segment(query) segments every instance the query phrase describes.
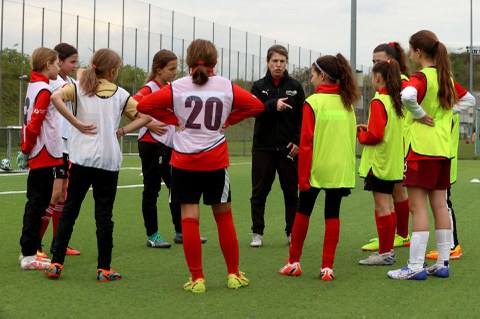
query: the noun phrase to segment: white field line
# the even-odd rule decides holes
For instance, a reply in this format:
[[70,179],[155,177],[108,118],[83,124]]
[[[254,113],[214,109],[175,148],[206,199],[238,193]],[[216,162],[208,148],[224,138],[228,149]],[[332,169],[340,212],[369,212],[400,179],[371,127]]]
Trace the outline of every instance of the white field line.
[[[141,188],[143,188],[144,184],[134,184],[132,185],[127,185],[117,186],[117,189]],[[22,194],[26,194],[26,190],[23,190],[19,191],[8,191],[0,192],[0,196],[3,195]],[[0,174],[0,177],[5,176],[22,175],[26,175],[29,173],[11,173],[9,174]],[[123,167],[125,168],[121,168],[121,170],[141,170],[141,167]],[[239,163],[232,163],[230,166],[251,164],[251,162],[241,162]],[[163,186],[165,185],[162,181],[161,185]],[[91,191],[92,189],[93,188],[88,189]]]

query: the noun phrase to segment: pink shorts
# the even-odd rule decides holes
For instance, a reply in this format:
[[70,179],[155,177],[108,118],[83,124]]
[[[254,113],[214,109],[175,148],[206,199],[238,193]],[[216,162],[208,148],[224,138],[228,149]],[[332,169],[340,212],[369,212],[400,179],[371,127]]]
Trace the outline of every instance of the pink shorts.
[[412,186],[430,190],[444,190],[450,188],[450,170],[451,160],[429,160],[407,161],[405,164],[403,186]]

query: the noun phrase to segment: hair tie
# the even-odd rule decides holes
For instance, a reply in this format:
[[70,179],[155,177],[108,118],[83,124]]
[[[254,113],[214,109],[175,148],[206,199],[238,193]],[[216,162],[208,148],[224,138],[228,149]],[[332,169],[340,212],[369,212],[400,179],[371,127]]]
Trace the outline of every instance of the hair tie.
[[199,61],[198,60],[197,65],[205,65],[205,62],[203,61]]
[[94,64],[92,64],[92,69],[96,70],[97,68],[98,67]]
[[323,70],[318,64],[317,61],[314,61],[314,63],[316,67],[320,72],[326,74],[324,75],[332,81],[335,82],[336,80],[336,79]]
[[390,42],[388,43],[391,47],[395,47],[395,42]]

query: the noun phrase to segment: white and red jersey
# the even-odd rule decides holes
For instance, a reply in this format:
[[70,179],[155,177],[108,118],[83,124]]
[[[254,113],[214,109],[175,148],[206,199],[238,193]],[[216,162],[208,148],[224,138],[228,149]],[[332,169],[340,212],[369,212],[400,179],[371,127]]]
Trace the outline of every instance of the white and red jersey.
[[224,127],[235,124],[246,118],[257,115],[265,109],[263,103],[250,93],[222,77],[212,75],[204,85],[197,85],[192,82],[192,77],[188,76],[178,80],[151,94],[142,100],[137,107],[138,111],[151,116],[167,124],[177,125],[181,122],[182,128],[174,134],[172,158],[170,164],[181,169],[197,171],[208,171],[221,169],[229,166],[228,150],[225,136],[222,132]]
[[21,148],[23,153],[29,155],[29,165],[31,169],[61,165],[63,162],[63,157],[61,149],[61,135],[59,125],[59,113],[50,102],[50,97],[52,93],[49,83],[49,79],[44,75],[33,70],[30,75],[30,82],[27,89],[24,110],[24,126],[22,132],[23,135]]
[[[69,139],[71,135],[72,126],[63,116],[59,116],[62,141],[62,152],[68,154],[69,152]],[[69,84],[73,84],[78,88],[78,82],[74,79],[67,76],[66,82],[59,74],[57,78],[58,79],[50,81],[50,85],[52,92],[54,92]],[[68,109],[75,115],[74,103],[70,101],[66,101],[65,103]]]
[[[166,125],[167,132],[160,136],[150,130],[146,127],[142,127],[139,131],[139,135],[138,140],[142,142],[161,143],[171,148],[173,147],[173,138],[175,131],[175,125]],[[145,84],[145,86],[137,93],[132,97],[138,102],[151,93],[157,91],[162,87],[157,81],[153,80]],[[153,121],[158,121],[154,118]]]
[[[116,131],[119,127],[120,119],[130,97],[129,93],[121,87],[117,87],[117,89],[113,95],[109,97],[95,95],[89,96],[85,95],[81,89],[78,90],[76,95],[77,109],[76,115],[77,119],[85,123],[96,125],[96,134],[83,134],[77,129],[73,127],[70,141],[70,152],[69,157],[71,162],[86,167],[90,167],[112,171],[117,171],[120,169],[122,158],[120,147],[116,135]],[[69,88],[67,86],[64,90]]]

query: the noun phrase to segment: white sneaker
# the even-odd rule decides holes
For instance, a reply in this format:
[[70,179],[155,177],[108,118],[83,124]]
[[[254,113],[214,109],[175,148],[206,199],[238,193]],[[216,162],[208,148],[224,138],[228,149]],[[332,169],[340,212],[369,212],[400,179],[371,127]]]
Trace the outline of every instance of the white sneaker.
[[361,265],[391,265],[396,261],[396,257],[394,251],[392,250],[388,252],[380,254],[378,252],[374,252],[366,259],[360,260],[359,263]]
[[262,241],[263,237],[264,236],[259,234],[253,233],[252,236],[252,242],[250,243],[250,247],[261,247],[263,245]]
[[31,256],[27,256],[23,257],[20,263],[21,269],[24,270],[44,270],[50,266],[51,260],[47,258],[37,257],[39,256],[33,255]]

